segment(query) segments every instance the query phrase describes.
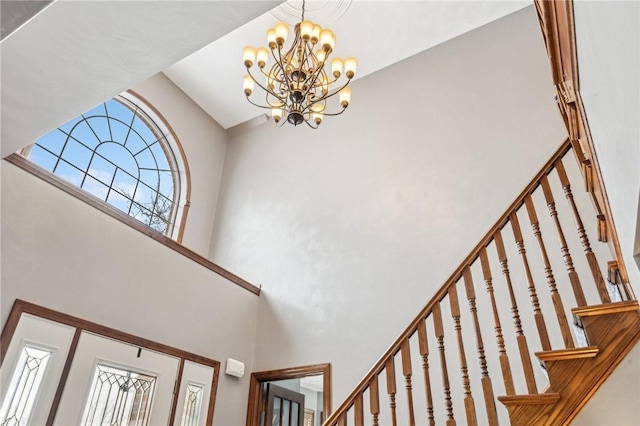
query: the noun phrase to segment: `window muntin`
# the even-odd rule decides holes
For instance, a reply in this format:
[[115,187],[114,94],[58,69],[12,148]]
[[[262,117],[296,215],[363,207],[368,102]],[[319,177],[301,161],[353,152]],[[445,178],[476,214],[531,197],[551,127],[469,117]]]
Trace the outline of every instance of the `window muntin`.
[[156,121],[141,107],[141,103],[128,94],[111,99],[76,118],[37,140],[27,151],[28,158],[45,169],[88,192],[121,211],[137,219],[153,229],[171,236],[179,219],[180,177],[175,157],[170,147],[167,130],[163,131]]
[[89,396],[82,418],[82,425],[98,426],[103,425],[116,425],[143,426],[148,424],[156,382],[156,377],[136,372],[132,370],[119,368],[102,364],[98,364],[95,371]]
[[204,386],[196,383],[189,383],[186,389],[183,414],[182,417],[181,426],[197,426],[200,422],[200,415],[203,395],[204,393]]
[[23,347],[22,351],[0,410],[0,425],[4,426],[29,424],[29,419],[44,377],[47,365],[50,359],[51,351],[41,349],[27,345]]

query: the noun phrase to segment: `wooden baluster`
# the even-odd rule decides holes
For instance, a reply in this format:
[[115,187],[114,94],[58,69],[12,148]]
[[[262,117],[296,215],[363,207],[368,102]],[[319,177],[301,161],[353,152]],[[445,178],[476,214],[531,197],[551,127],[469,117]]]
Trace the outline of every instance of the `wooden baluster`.
[[505,278],[510,299],[512,316],[516,333],[516,337],[528,391],[529,394],[537,394],[537,388],[526,337],[523,332],[516,299],[514,293],[508,265],[508,261],[505,248],[500,230],[494,234],[494,239],[498,256],[501,266],[503,275]]
[[413,405],[412,385],[411,381],[412,373],[411,359],[409,341],[410,340],[406,339],[401,343],[401,351],[402,365],[403,375],[405,376],[407,396],[408,407],[409,421],[410,426],[415,426],[414,403]]
[[340,426],[347,426],[347,415],[346,411],[339,417],[337,425]]
[[562,300],[560,294],[558,293],[556,284],[552,269],[547,253],[540,228],[534,204],[530,194],[525,197],[525,204],[533,231],[534,235],[538,242],[546,276],[559,325],[564,342],[566,348],[573,348],[574,344],[569,325],[566,316]]
[[379,404],[379,393],[378,376],[376,373],[372,378],[369,384],[370,410],[372,417],[372,426],[378,426],[379,424],[380,405]]
[[494,322],[494,327],[499,355],[499,359],[505,388],[507,395],[515,395],[515,389],[508,356],[506,352],[505,344],[502,332],[501,322],[499,317],[498,310],[495,298],[490,267],[485,246],[479,252],[484,280],[486,285],[486,290],[490,298],[493,312]]
[[354,404],[354,422],[355,426],[364,426],[364,422],[363,401],[363,397],[362,393],[360,393],[356,396]]
[[486,359],[482,336],[477,312],[475,291],[469,266],[466,266],[463,271],[463,276],[465,285],[466,295],[469,302],[470,310],[474,321],[477,347],[481,372],[481,381],[489,425],[498,425],[498,420],[493,389],[491,379],[488,372]]
[[390,402],[391,418],[391,422],[392,426],[397,426],[396,413],[396,403],[395,398],[396,392],[395,369],[394,357],[392,355],[387,361],[385,365],[386,376],[387,390],[389,396]]
[[418,330],[419,349],[423,362],[423,368],[425,384],[426,403],[429,426],[435,426],[435,423],[433,407],[432,392],[429,373],[429,360],[428,362],[429,353],[426,326],[424,319],[418,323],[417,331]]
[[574,267],[572,258],[559,220],[552,191],[546,176],[541,177],[541,184],[549,212],[550,215],[554,222],[557,232],[562,255],[567,271],[568,276],[575,296],[576,302],[579,307],[588,305],[577,273]]
[[588,263],[590,269],[601,299],[602,303],[610,303],[611,300],[596,257],[591,248],[589,240],[571,191],[570,183],[561,159],[555,162],[555,168],[560,180],[563,190],[572,210],[580,240],[584,250]]
[[448,292],[452,317],[454,321],[454,328],[457,335],[459,356],[462,380],[465,398],[464,399],[465,413],[467,421],[467,425],[477,425],[477,421],[474,400],[472,396],[468,371],[465,352],[460,319],[461,315],[459,305],[456,285],[455,283],[450,287]]
[[511,224],[517,248],[522,260],[527,280],[528,288],[534,313],[534,318],[541,344],[542,350],[551,350],[551,346],[545,320],[540,308],[538,296],[528,260],[521,230],[516,212],[513,212],[510,216],[509,221]]
[[439,302],[434,305],[432,312],[434,319],[435,334],[437,339],[442,371],[442,375],[443,385],[447,415],[446,426],[455,426],[456,424],[453,413],[453,409],[447,366],[444,341],[444,330],[441,312],[440,304]]

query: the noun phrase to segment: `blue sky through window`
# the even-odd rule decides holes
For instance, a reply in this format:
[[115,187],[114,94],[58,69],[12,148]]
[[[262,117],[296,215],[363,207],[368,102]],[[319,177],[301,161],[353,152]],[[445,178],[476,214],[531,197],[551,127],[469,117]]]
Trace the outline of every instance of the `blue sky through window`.
[[171,227],[172,216],[175,212],[175,194],[176,172],[167,156],[169,149],[165,137],[156,125],[134,105],[127,105],[117,99],[111,99],[63,125],[37,140],[29,152],[29,159],[40,166],[161,232],[168,232]]

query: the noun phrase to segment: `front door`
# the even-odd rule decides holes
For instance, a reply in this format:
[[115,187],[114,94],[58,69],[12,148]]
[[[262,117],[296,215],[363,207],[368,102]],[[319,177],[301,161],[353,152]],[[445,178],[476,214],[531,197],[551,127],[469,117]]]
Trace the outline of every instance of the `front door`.
[[169,424],[169,416],[179,363],[178,358],[86,332],[82,332],[61,399],[54,425],[66,426],[71,425],[165,425]]
[[274,383],[267,383],[267,402],[265,420],[265,426],[303,426],[304,417],[305,395],[273,384]]

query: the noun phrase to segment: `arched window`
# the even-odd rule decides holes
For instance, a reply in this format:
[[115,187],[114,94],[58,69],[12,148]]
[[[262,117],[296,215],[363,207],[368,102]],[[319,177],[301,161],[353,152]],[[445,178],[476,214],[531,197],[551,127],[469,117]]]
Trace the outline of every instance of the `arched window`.
[[26,150],[25,155],[34,163],[97,197],[108,204],[133,217],[165,235],[172,236],[178,227],[184,202],[181,202],[181,172],[171,146],[176,144],[163,120],[142,102],[129,93],[124,93],[97,106],[40,138]]

